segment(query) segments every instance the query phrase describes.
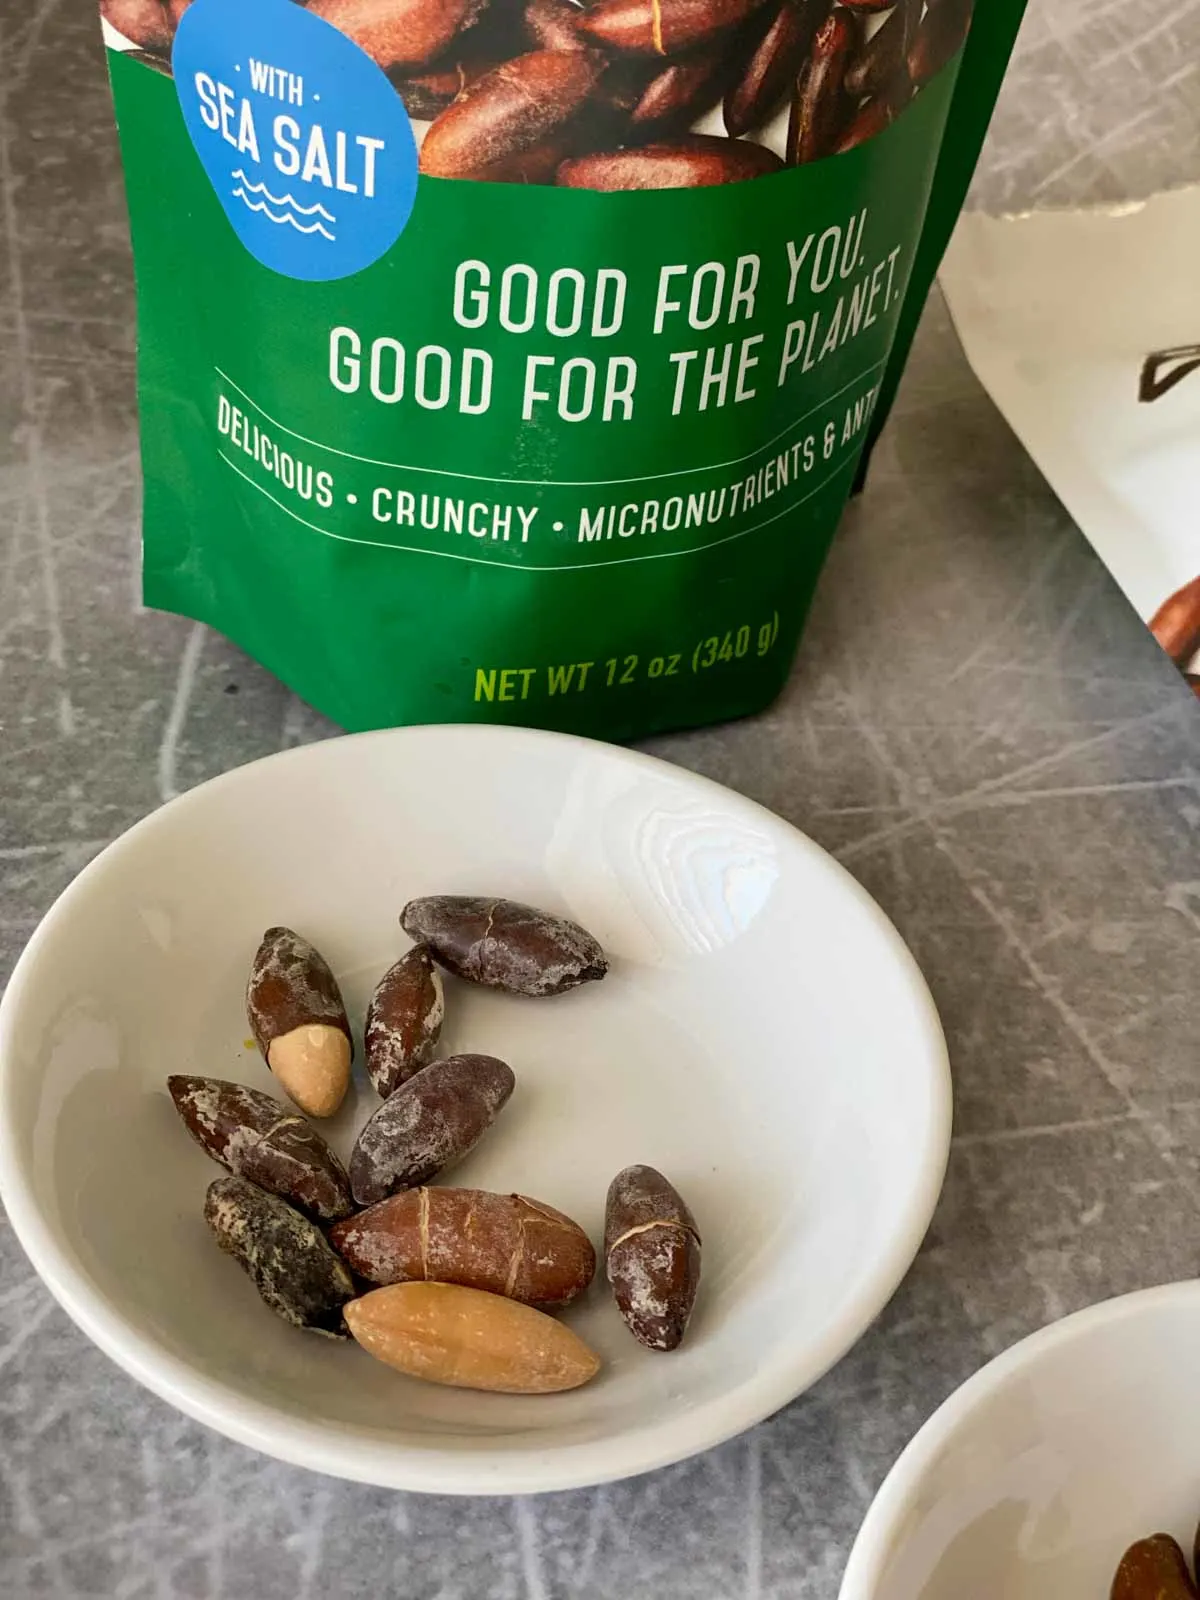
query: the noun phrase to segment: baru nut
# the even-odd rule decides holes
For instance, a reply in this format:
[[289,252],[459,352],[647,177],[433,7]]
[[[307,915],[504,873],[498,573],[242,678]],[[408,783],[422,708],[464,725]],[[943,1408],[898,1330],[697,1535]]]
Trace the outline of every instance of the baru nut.
[[858,44],[859,32],[854,15],[843,8],[836,8],[815,32],[807,60],[798,78],[790,115],[787,139],[787,157],[790,165],[800,165],[833,153],[846,123],[845,76]]
[[662,66],[645,85],[628,115],[633,130],[640,135],[651,129],[661,132],[673,128],[684,129],[719,98],[722,86],[728,75],[726,52],[714,47]]
[[522,1195],[493,1193],[476,1189],[424,1187],[395,1194],[332,1228],[330,1238],[335,1249],[359,1276],[380,1285],[406,1281],[440,1281],[483,1290],[547,1309],[566,1306],[588,1287],[595,1273],[596,1254],[584,1231],[561,1211]]
[[747,20],[764,0],[599,0],[584,13],[579,26],[595,42],[617,52],[661,57],[679,53],[706,44],[720,34]]
[[331,1223],[348,1216],[354,1208],[347,1174],[331,1148],[310,1124],[269,1095],[239,1083],[188,1075],[173,1075],[167,1078],[168,1091],[184,1124],[204,1151],[232,1172],[286,1200],[321,1223]]
[[171,21],[162,0],[100,0],[100,14],[117,32],[141,49],[152,52],[169,52],[173,31]]
[[307,0],[307,10],[339,29],[386,70],[398,68],[419,69],[430,65],[449,48],[457,36],[475,22],[484,8],[485,0]]
[[920,8],[920,0],[900,0],[886,19],[865,41],[847,69],[844,82],[846,92],[856,98],[886,96],[893,104],[907,100],[911,94],[907,57]]
[[757,43],[737,81],[727,90],[724,101],[724,123],[730,136],[740,136],[759,126],[770,117],[787,93],[802,66],[814,34],[827,9],[827,0],[784,0]]
[[932,0],[914,33],[907,58],[910,77],[915,88],[923,87],[951,60],[966,40],[972,16],[973,0]]
[[572,0],[526,0],[521,12],[523,27],[531,45],[544,50],[571,51],[587,48],[587,41],[581,33],[579,25],[584,15],[583,7]]
[[425,73],[409,76],[395,75],[392,79],[394,87],[401,98],[410,117],[420,120],[432,120],[444,110],[466,86],[491,68],[494,63],[469,63],[460,61],[452,65],[431,70]]
[[658,142],[639,147],[581,156],[568,160],[558,169],[559,186],[615,191],[718,185],[746,180],[781,170],[783,164],[772,151],[753,142],[701,135],[693,135],[671,142]]
[[272,1071],[292,1100],[311,1116],[328,1117],[338,1109],[349,1085],[352,1050],[349,1024],[337,981],[325,960],[311,944],[289,928],[278,926],[267,929],[254,959],[247,989],[247,1013],[253,1036]]
[[549,140],[492,164],[476,173],[476,178],[496,183],[536,184],[547,185],[553,184],[557,169],[568,153],[567,145],[559,140]]
[[1163,1532],[1135,1542],[1124,1554],[1114,1577],[1109,1600],[1196,1600],[1197,1592],[1192,1580],[1183,1551],[1174,1538]]
[[352,1153],[349,1168],[352,1193],[361,1207],[374,1204],[396,1190],[424,1185],[449,1165],[465,1156],[485,1133],[511,1095],[516,1082],[510,1068],[497,1058],[481,1055],[459,1055],[429,1064],[394,1092],[362,1127]]
[[214,1180],[207,1192],[203,1214],[221,1249],[235,1258],[254,1283],[261,1297],[276,1314],[295,1326],[344,1338],[342,1307],[356,1292],[351,1275],[317,1226],[277,1196],[269,1194],[238,1175]]
[[570,51],[537,50],[504,62],[467,86],[430,127],[420,150],[420,169],[430,176],[453,178],[476,178],[494,163],[509,159],[559,134],[588,106],[608,67],[605,57],[593,48]]
[[371,1355],[405,1374],[432,1382],[476,1390],[521,1394],[553,1393],[576,1388],[590,1380],[600,1368],[598,1357],[569,1328],[546,1314],[513,1300],[458,1285],[439,1283],[404,1283],[376,1289],[345,1306],[345,1321],[354,1339]]
[[401,925],[412,938],[428,942],[437,960],[456,976],[484,986],[533,997],[554,996],[585,982],[604,977],[609,964],[598,942],[578,924],[523,904],[498,898],[463,896],[433,896],[411,901],[401,913]]
[[417,945],[388,970],[373,993],[367,1012],[364,1031],[364,1055],[367,1072],[376,1091],[385,1098],[433,1058],[444,1021],[445,1011],[442,979],[427,945]]
[[853,116],[836,143],[834,152],[841,152],[855,148],[881,133],[894,119],[894,113],[886,99],[867,100]]
[[1155,639],[1176,665],[1185,666],[1200,649],[1200,575],[1171,595],[1157,610],[1150,620],[1149,627]]
[[634,1165],[617,1174],[608,1191],[605,1228],[605,1267],[618,1308],[631,1332],[645,1347],[668,1352],[678,1347],[687,1328],[699,1285],[701,1257],[700,1237],[690,1209],[664,1175],[650,1166]]

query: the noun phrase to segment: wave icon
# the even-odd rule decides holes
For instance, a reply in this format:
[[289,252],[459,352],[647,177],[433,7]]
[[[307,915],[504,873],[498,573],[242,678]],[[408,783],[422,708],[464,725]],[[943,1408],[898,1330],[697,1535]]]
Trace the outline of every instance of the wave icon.
[[[319,203],[311,206],[301,205],[289,192],[280,197],[275,196],[264,183],[255,183],[239,168],[231,174],[237,185],[232,192],[232,197],[240,199],[250,211],[263,214],[275,225],[290,225],[302,234],[311,235],[317,232],[329,242],[335,242],[335,235],[326,229],[320,220],[307,224],[300,222],[298,217],[318,217],[331,224],[336,224],[336,217]],[[272,207],[281,208],[282,214],[276,214]],[[260,200],[251,199],[251,195],[262,196]]]

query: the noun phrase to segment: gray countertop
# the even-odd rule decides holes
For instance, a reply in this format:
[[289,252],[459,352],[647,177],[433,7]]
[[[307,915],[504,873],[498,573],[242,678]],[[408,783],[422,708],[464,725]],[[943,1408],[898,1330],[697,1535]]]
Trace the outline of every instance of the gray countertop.
[[[969,373],[935,298],[864,498],[846,516],[787,695],[759,720],[656,741],[657,752],[735,786],[789,818],[838,855],[893,916],[927,974],[949,1035],[956,1081],[956,1133],[946,1192],[918,1262],[877,1326],[818,1387],[747,1437],[673,1470],[607,1489],[524,1502],[456,1502],[371,1491],[279,1466],[184,1420],[113,1367],[66,1321],[0,1224],[0,1592],[9,1600],[298,1600],[376,1596],[408,1600],[785,1600],[833,1600],[852,1535],[888,1465],[931,1409],[984,1360],[1046,1320],[1116,1292],[1195,1273],[1200,1262],[1200,983],[1200,708],[1151,641]],[[101,846],[164,799],[230,766],[333,731],[216,634],[139,606],[131,280],[120,174],[95,20],[88,0],[36,0],[0,8],[0,978],[55,895]],[[976,188],[977,203],[1008,207],[1127,197],[1200,174],[1200,2],[1034,0]]]

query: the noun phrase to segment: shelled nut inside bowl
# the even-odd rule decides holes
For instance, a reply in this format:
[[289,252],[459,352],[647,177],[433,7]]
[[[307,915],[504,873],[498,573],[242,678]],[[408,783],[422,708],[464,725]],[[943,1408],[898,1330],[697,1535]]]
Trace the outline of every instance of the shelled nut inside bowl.
[[1130,1544],[1164,1530],[1190,1554],[1200,1511],[1200,1283],[1192,1282],[1131,1294],[1078,1313],[1035,1334],[992,1362],[955,1393],[921,1430],[892,1468],[863,1524],[847,1565],[839,1600],[1107,1600],[1121,1556]]
[[[920,1241],[940,1185],[949,1132],[945,1050],[926,990],[891,926],[839,867],[786,824],[723,790],[649,759],[578,740],[509,730],[445,728],[367,735],[288,752],[205,785],[148,819],[92,864],[50,913],[20,963],[0,1012],[0,1184],[17,1233],[53,1291],[86,1331],[129,1371],[184,1410],[241,1441],[316,1469],[401,1487],[470,1492],[546,1489],[643,1471],[725,1438],[789,1400],[852,1344],[891,1292]],[[423,1385],[271,1318],[235,1265],[214,1248],[201,1215],[206,1184],[220,1173],[187,1138],[164,1087],[171,1072],[235,1079],[271,1092],[277,1087],[247,1033],[243,999],[248,963],[266,927],[283,922],[315,941],[335,971],[356,1029],[376,981],[408,945],[397,914],[416,894],[501,892],[572,916],[599,937],[613,963],[606,979],[550,1000],[524,1000],[447,980],[443,1051],[497,1054],[513,1065],[517,1087],[498,1124],[446,1181],[536,1197],[576,1218],[599,1244],[607,1184],[620,1169],[641,1161],[671,1174],[694,1212],[705,1244],[703,1289],[684,1346],[669,1355],[645,1350],[628,1335],[602,1281],[565,1318],[603,1360],[601,1375],[581,1390],[532,1400]],[[321,1128],[343,1159],[377,1099],[358,1061],[347,1100]]]

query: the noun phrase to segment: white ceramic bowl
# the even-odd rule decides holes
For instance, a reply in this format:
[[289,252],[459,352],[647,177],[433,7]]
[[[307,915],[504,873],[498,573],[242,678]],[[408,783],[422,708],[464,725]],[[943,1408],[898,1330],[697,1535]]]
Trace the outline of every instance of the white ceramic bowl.
[[1130,1543],[1158,1531],[1172,1533],[1190,1554],[1200,1510],[1200,1283],[1190,1282],[1130,1294],[1085,1310],[1034,1334],[989,1364],[951,1396],[908,1445],[882,1486],[854,1543],[839,1600],[1107,1600],[1117,1563]]
[[[643,756],[569,737],[491,728],[426,728],[339,739],[282,754],[209,782],[149,817],[95,860],[53,907],[22,957],[0,1010],[0,1186],[15,1229],[48,1286],[84,1330],[135,1377],[192,1416],[253,1447],[324,1472],[401,1488],[456,1492],[520,1492],[582,1485],[651,1469],[723,1440],[782,1406],[839,1358],[886,1303],[918,1247],[940,1188],[949,1139],[949,1086],[943,1040],[927,989],[895,931],[865,893],[823,851],[775,817],[713,784]],[[205,1186],[219,1172],[187,1137],[162,1086],[168,1072],[202,1073],[273,1087],[247,1036],[242,997],[248,962],[266,925],[290,923],[328,956],[359,1020],[374,982],[407,944],[396,918],[408,897],[433,892],[502,893],[569,914],[591,928],[614,958],[609,978],[552,1001],[527,1001],[448,983],[447,1049],[495,1052],[512,1062],[519,1086],[499,1122],[451,1181],[526,1192],[563,1208],[599,1237],[608,1179],[632,1161],[662,1167],[690,1200],[704,1235],[704,1286],[686,1345],[673,1356],[647,1353],[628,1336],[600,1281],[569,1319],[604,1358],[604,1373],[587,1388],[552,1398],[493,1397],[408,1381],[356,1350],[296,1332],[269,1314],[235,1264],[215,1249],[200,1215]],[[376,1099],[362,1081],[326,1130],[343,1155]]]

